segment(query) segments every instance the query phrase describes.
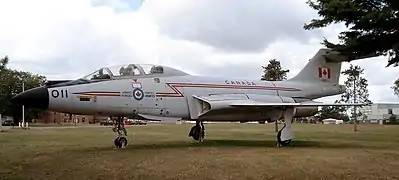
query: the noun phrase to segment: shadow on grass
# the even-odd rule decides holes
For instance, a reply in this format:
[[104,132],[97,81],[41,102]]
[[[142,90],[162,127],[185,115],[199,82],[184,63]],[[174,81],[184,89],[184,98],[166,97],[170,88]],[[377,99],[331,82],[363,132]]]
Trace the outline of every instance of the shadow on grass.
[[[267,148],[276,148],[276,142],[268,140],[223,140],[207,139],[202,143],[186,141],[174,141],[162,143],[150,144],[136,144],[132,143],[128,145],[125,149],[131,150],[154,149],[173,149],[195,147],[217,147],[221,148],[236,147],[244,147]],[[383,149],[384,147],[369,146],[365,146],[360,144],[348,143],[343,143],[315,141],[304,141],[298,140],[293,142],[288,146],[282,148],[304,148],[327,149]],[[94,147],[86,150],[99,151],[105,151],[114,149],[109,146],[105,147]]]

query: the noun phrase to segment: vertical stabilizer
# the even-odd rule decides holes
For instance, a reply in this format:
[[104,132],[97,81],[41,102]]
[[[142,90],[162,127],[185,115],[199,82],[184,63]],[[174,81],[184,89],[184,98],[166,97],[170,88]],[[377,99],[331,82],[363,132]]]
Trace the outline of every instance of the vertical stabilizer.
[[333,51],[329,49],[320,49],[315,55],[299,73],[294,77],[288,80],[289,81],[313,82],[315,83],[322,82],[333,84],[338,84],[341,70],[342,61],[347,60],[347,57],[339,54],[338,52]]

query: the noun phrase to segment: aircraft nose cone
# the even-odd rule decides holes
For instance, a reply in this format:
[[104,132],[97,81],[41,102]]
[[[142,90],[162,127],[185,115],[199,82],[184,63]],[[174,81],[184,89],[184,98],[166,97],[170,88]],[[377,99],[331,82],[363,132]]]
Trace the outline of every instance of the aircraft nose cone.
[[46,87],[36,87],[38,88],[33,88],[18,94],[13,97],[12,96],[11,103],[21,105],[27,106],[40,109],[47,109],[49,105],[49,96],[48,91]]

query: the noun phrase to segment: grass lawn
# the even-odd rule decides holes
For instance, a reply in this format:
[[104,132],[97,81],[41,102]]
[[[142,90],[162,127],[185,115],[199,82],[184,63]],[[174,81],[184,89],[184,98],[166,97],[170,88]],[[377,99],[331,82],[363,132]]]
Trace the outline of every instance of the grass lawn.
[[170,125],[152,125],[128,127],[128,134],[129,146],[124,149],[115,149],[112,144],[116,134],[109,128],[84,127],[74,128],[47,128],[33,127],[29,130],[11,129],[0,133],[0,179],[63,179],[67,180],[78,179],[129,179],[162,180],[173,179],[196,180],[213,179],[217,180],[230,179],[296,179],[300,180],[311,179],[394,179],[399,177],[399,126],[359,125],[359,132],[353,132],[352,125],[334,125],[294,124],[295,136],[292,147],[276,148],[274,128],[274,124],[206,124],[206,135],[204,143],[199,144],[187,137],[192,124]]

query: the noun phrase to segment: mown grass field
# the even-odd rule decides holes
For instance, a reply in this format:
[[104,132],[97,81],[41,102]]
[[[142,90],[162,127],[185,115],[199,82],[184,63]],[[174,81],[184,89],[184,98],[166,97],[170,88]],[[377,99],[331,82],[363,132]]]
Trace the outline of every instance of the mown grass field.
[[60,180],[85,179],[129,179],[162,180],[173,179],[196,180],[212,179],[216,180],[231,179],[296,179],[300,180],[313,179],[399,179],[399,126],[359,125],[360,132],[353,132],[352,125],[334,125],[294,124],[295,136],[292,147],[277,148],[275,142],[274,125],[266,124],[206,124],[206,138],[204,143],[199,144],[188,138],[187,134],[192,125],[188,124],[174,125],[152,125],[128,127],[129,145],[126,149],[115,149],[112,144],[116,134],[108,127],[52,128],[33,128],[29,130],[11,129],[0,133],[0,179],[55,179]]

